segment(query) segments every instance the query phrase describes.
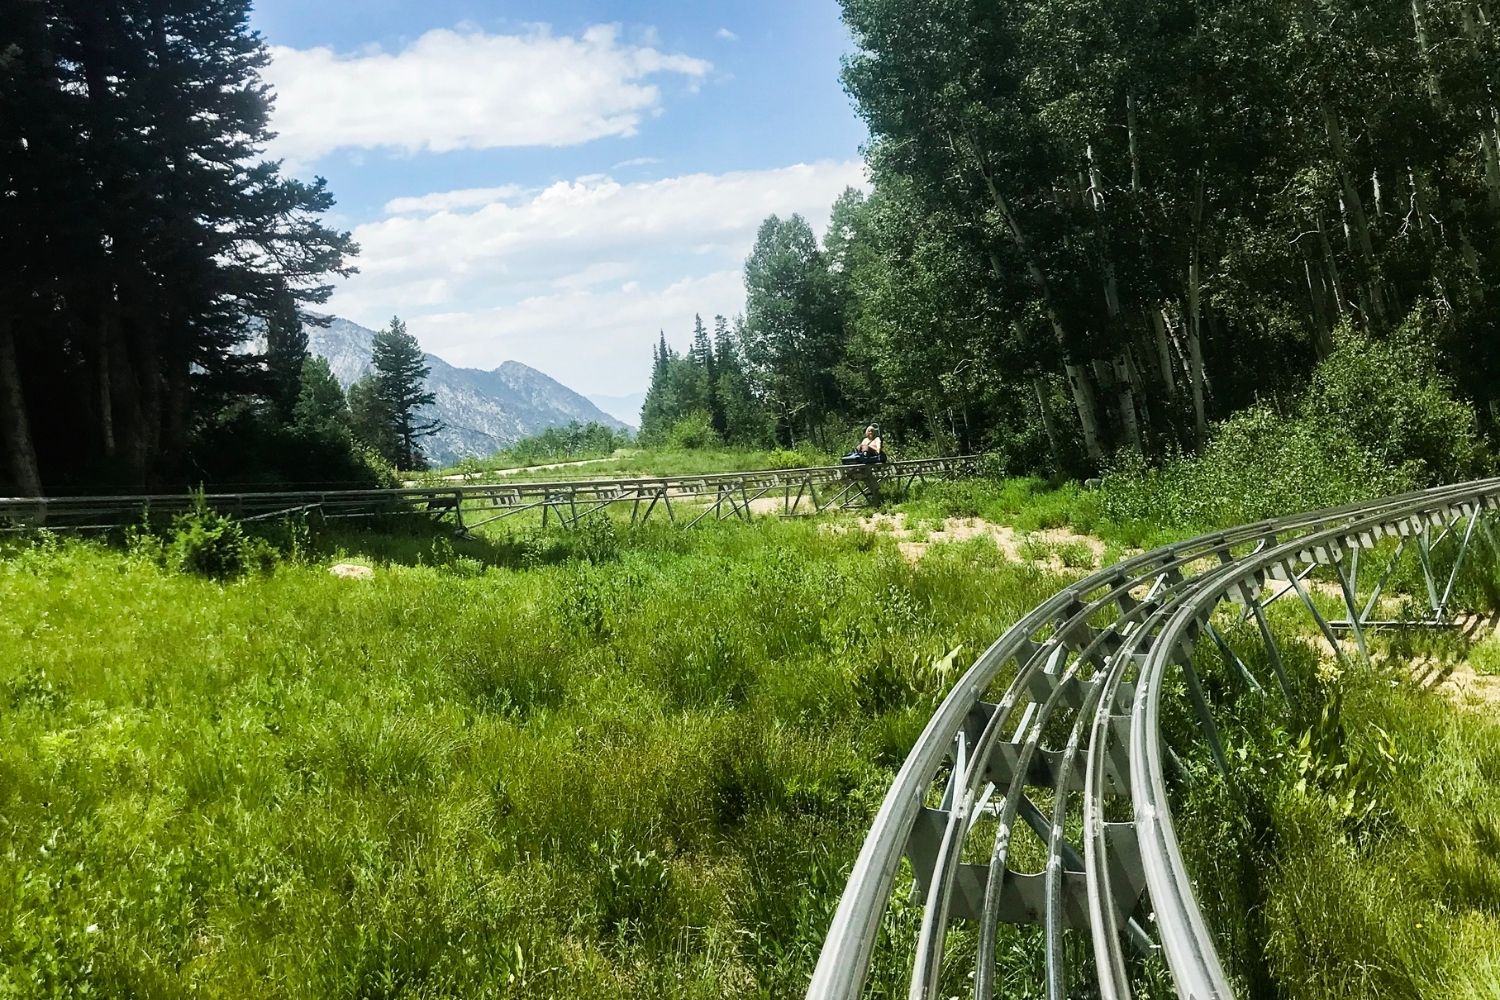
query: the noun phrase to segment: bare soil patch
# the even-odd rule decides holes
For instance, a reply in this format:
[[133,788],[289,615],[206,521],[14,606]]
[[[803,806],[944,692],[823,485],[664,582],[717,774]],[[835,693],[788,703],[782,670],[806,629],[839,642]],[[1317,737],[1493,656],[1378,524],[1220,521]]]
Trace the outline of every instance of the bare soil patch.
[[[1467,660],[1440,662],[1428,658],[1412,664],[1412,679],[1421,688],[1442,693],[1460,706],[1492,714],[1500,707],[1500,676],[1478,672]],[[1500,634],[1500,615],[1457,615],[1458,626],[1473,645]]]
[[938,530],[924,531],[914,527],[904,513],[874,513],[855,522],[853,527],[847,524],[831,524],[828,529],[837,533],[857,529],[873,533],[886,534],[897,540],[898,551],[911,562],[919,561],[934,546],[989,536],[1006,560],[1030,563],[1060,572],[1090,568],[1085,566],[1069,565],[1059,553],[1059,549],[1083,547],[1095,568],[1102,563],[1107,546],[1099,539],[1064,527],[1024,533],[1008,525],[999,524],[975,517],[951,517],[946,519]]

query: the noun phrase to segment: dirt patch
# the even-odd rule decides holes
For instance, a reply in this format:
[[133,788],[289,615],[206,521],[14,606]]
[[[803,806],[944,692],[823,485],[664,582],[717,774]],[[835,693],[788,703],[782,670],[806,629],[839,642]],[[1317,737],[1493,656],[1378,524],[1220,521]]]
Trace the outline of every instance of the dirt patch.
[[[1427,657],[1412,664],[1411,674],[1413,681],[1421,688],[1442,693],[1460,706],[1493,714],[1500,705],[1500,676],[1478,672],[1468,660],[1440,662]],[[1454,619],[1469,642],[1471,647],[1500,634],[1500,616],[1460,615]]]
[[1097,568],[1104,559],[1107,545],[1099,539],[1064,528],[1047,529],[1033,532],[1021,532],[1012,527],[976,518],[950,517],[937,530],[924,531],[912,526],[905,513],[875,513],[850,524],[832,524],[828,529],[837,533],[855,529],[888,535],[897,541],[898,551],[911,562],[919,561],[933,546],[988,537],[1007,560],[1034,564],[1059,572]]
[[1493,713],[1500,705],[1500,677],[1479,673],[1465,661],[1444,664],[1433,662],[1418,663],[1413,666],[1413,680],[1421,688],[1442,693],[1461,706]]

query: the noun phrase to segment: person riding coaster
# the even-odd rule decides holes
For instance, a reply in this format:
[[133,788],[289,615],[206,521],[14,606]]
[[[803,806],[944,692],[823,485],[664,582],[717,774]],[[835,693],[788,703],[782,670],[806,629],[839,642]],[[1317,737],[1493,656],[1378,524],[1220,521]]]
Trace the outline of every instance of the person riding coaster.
[[886,459],[879,431],[878,425],[872,424],[865,429],[864,436],[852,452],[841,459],[841,464],[848,465],[879,464],[884,463]]

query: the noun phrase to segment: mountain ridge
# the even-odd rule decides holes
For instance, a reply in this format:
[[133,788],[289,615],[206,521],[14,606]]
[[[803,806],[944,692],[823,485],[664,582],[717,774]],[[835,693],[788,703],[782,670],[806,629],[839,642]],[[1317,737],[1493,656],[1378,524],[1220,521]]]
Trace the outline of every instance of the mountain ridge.
[[[490,370],[457,367],[430,353],[424,354],[431,371],[426,384],[437,400],[421,415],[441,421],[445,428],[423,442],[424,451],[434,465],[450,465],[466,457],[486,457],[530,435],[573,422],[597,422],[618,430],[630,430],[632,426],[605,412],[586,397],[543,373],[518,361],[507,361]],[[339,317],[332,317],[327,326],[307,326],[309,351],[326,359],[334,375],[344,389],[372,371],[374,331]]]

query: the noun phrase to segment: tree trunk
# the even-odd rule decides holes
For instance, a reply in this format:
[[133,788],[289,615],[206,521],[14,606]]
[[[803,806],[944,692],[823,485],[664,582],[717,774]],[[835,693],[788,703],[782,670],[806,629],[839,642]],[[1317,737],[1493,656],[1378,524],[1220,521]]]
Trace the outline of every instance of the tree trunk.
[[1165,318],[1161,309],[1152,309],[1150,316],[1153,329],[1158,362],[1162,380],[1168,398],[1174,398],[1176,394],[1176,384],[1167,335]]
[[42,495],[41,482],[22,387],[11,319],[9,312],[0,310],[0,436],[3,440],[3,452],[17,493],[22,496],[35,497]]
[[1354,239],[1369,271],[1369,298],[1372,317],[1377,328],[1386,326],[1386,309],[1368,220],[1362,199],[1350,173],[1342,130],[1335,114],[1325,104],[1320,107],[1326,133],[1335,161]]
[[102,316],[95,329],[93,367],[95,371],[99,429],[103,454],[106,460],[113,460],[116,455],[116,443],[110,370],[110,351],[108,331]]
[[[1494,128],[1500,118],[1495,108],[1491,107],[1487,111],[1489,121],[1483,123],[1480,133],[1480,139],[1484,161],[1484,170],[1488,200],[1492,209],[1500,210],[1500,140]],[[1468,38],[1471,55],[1477,60],[1482,59],[1480,50],[1481,30],[1468,6],[1460,4],[1460,8],[1465,34]],[[1414,17],[1417,16],[1417,0],[1413,0]],[[1418,20],[1418,32],[1421,39],[1422,26]]]
[[1188,314],[1186,318],[1184,333],[1188,348],[1188,373],[1194,413],[1195,439],[1200,448],[1207,442],[1207,428],[1200,330],[1201,322],[1201,301],[1199,249],[1195,238],[1191,251],[1188,278]]
[[1330,278],[1334,298],[1336,317],[1342,318],[1346,302],[1342,287],[1341,278],[1321,214],[1317,213],[1315,217],[1320,246]]
[[1026,264],[1029,275],[1041,298],[1056,340],[1065,359],[1064,369],[1078,415],[1089,460],[1099,466],[1104,460],[1104,452],[1093,391],[1087,375],[1082,367],[1066,359],[1068,347],[1064,329],[1051,298],[1049,286],[1044,273],[1030,251],[1028,243],[1018,221],[987,171],[981,171],[992,199]]
[[1141,190],[1141,174],[1137,140],[1137,120],[1135,100],[1133,94],[1126,97],[1128,142],[1131,165],[1131,189],[1133,194],[1139,194]]
[[1113,363],[1113,370],[1124,440],[1127,445],[1135,449],[1137,453],[1144,454],[1144,449],[1138,416],[1133,372],[1126,356],[1117,356]]
[[1437,108],[1443,109],[1443,99],[1431,55],[1431,50],[1422,14],[1423,0],[1411,0],[1411,5],[1415,35],[1424,69],[1428,92]]
[[1050,406],[1045,378],[1039,375],[1032,379],[1040,411],[1044,432],[1047,438],[1053,464],[1053,473],[1062,471],[1062,457],[1058,431]]
[[112,393],[113,423],[118,454],[122,460],[126,479],[135,487],[144,487],[150,451],[145,427],[146,417],[142,407],[140,387],[136,377],[135,365],[123,337],[119,332],[112,297],[103,302],[100,323],[106,332],[103,338],[108,348],[109,380]]
[[1304,258],[1304,267],[1313,321],[1315,354],[1320,361],[1327,356],[1331,349],[1331,329],[1327,314],[1326,303],[1327,291],[1320,274],[1315,282],[1311,262]]

